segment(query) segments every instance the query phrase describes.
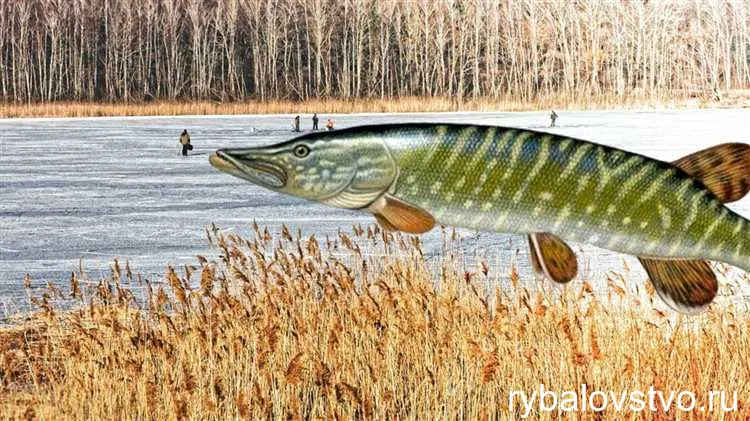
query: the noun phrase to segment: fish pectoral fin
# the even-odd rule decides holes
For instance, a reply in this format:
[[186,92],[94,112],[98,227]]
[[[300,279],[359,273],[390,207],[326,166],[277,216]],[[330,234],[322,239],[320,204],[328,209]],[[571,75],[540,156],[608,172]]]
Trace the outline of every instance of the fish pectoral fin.
[[387,232],[395,232],[399,230],[391,224],[387,219],[378,213],[374,214],[374,215],[378,224],[382,227],[381,228]]
[[640,261],[647,273],[655,289],[664,302],[670,307],[676,311],[688,314],[694,314],[699,312],[709,305],[716,295],[718,290],[717,277],[706,260],[661,260],[639,257]]
[[546,277],[558,283],[566,283],[570,281],[577,275],[578,265],[576,256],[570,247],[561,239],[553,234],[545,233],[528,234],[528,239],[531,251],[531,255],[532,265],[537,272],[541,273]]
[[681,169],[690,176],[698,180],[721,201],[725,203],[737,201],[747,194],[750,189],[750,145],[738,143],[725,143],[691,154],[673,162],[675,166]]
[[418,234],[430,231],[435,225],[435,219],[429,212],[417,206],[408,203],[389,194],[387,194],[376,201],[372,210],[377,220],[384,229],[394,231],[401,231],[409,233]]

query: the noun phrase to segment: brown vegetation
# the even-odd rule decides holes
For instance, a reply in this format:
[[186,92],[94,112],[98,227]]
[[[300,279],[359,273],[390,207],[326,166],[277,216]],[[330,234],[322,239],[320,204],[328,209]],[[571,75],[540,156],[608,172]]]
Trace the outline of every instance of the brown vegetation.
[[0,99],[7,102],[72,101],[216,100],[227,101],[326,98],[387,98],[403,96],[504,99],[527,102],[550,97],[573,99],[602,95],[643,100],[679,98],[750,87],[750,2],[733,0],[659,1],[535,0],[504,1],[486,0],[469,1],[283,0],[132,0],[110,1],[7,0],[0,3]]
[[[748,378],[747,358],[741,357],[750,342],[750,320],[730,306],[687,319],[673,317],[652,308],[653,289],[639,297],[614,273],[607,294],[594,294],[591,284],[579,281],[560,294],[523,286],[516,273],[496,274],[482,261],[475,270],[463,270],[451,234],[445,231],[445,255],[427,264],[416,237],[393,236],[372,228],[355,227],[353,239],[345,234],[323,241],[291,235],[285,227],[278,240],[255,226],[255,238],[250,240],[212,230],[208,236],[223,257],[217,262],[199,258],[199,267],[188,267],[182,277],[170,268],[165,284],[142,284],[115,263],[112,277],[93,286],[90,296],[76,275],[71,280],[71,295],[83,305],[79,310],[59,311],[53,303],[62,293],[51,289],[36,300],[40,311],[21,326],[0,331],[0,413],[12,417],[115,419],[126,417],[140,419],[355,419],[518,419],[520,406],[508,407],[508,392],[515,390],[533,391],[542,382],[548,390],[576,390],[584,382],[592,390],[686,390],[695,392],[698,406],[706,404],[706,390],[738,391],[738,413],[718,414],[732,417],[747,414]],[[577,419],[664,419],[665,413],[617,413],[610,409],[601,414],[590,411],[576,415]],[[558,419],[559,414],[533,411],[530,419]],[[428,265],[439,265],[437,279]],[[708,413],[682,414],[695,419]],[[507,288],[487,288],[491,285],[508,284]]]
[[[474,100],[468,99],[460,102],[446,97],[410,97],[387,99],[310,99],[303,101],[271,100],[267,101],[227,102],[192,101],[164,101],[141,103],[58,102],[46,103],[0,103],[0,118],[33,117],[93,117],[118,116],[210,115],[221,115],[325,113],[416,112],[487,111],[526,111],[555,109],[666,108],[688,108],[732,105],[702,100],[641,100],[611,96],[578,98],[546,98],[530,103],[498,98],[481,98]],[[750,106],[750,97],[732,104],[735,106]]]

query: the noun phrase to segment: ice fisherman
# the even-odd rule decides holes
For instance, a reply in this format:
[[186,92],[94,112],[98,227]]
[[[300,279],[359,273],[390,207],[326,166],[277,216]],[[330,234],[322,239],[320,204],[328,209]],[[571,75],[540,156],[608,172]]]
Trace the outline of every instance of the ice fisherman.
[[554,110],[551,110],[550,116],[550,120],[551,122],[550,127],[555,127],[555,123],[558,116]]
[[182,156],[186,156],[188,155],[188,151],[193,149],[193,146],[191,144],[191,140],[187,130],[185,129],[184,129],[179,139],[179,141],[182,146],[182,153],[181,151]]
[[329,131],[334,129],[334,123],[332,119],[330,117],[327,121],[326,126],[327,130],[329,130]]
[[300,132],[300,117],[298,114],[294,119],[293,126],[293,130],[296,132]]
[[312,119],[313,125],[312,130],[317,131],[318,129],[318,125],[319,119],[316,112],[313,116]]

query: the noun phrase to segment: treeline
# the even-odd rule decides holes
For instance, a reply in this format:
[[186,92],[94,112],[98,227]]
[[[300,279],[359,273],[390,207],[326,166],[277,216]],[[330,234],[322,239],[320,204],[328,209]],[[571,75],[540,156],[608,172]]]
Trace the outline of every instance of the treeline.
[[0,0],[0,94],[4,101],[25,102],[65,100],[138,101],[154,99],[302,99],[317,97],[355,98],[405,96],[500,97],[530,100],[545,96],[615,95],[661,96],[750,86],[750,2],[743,0],[653,0],[649,1],[583,0],[466,0],[390,0]]

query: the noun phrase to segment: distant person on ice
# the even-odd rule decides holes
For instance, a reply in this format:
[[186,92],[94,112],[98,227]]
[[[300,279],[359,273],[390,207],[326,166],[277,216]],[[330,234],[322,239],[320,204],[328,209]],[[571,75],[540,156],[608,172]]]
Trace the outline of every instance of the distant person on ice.
[[293,126],[293,130],[296,132],[300,132],[300,118],[298,114],[294,119]]
[[313,126],[312,130],[317,131],[318,129],[318,125],[319,119],[316,112],[313,116],[312,118]]
[[327,121],[326,126],[327,130],[329,130],[329,131],[334,129],[334,125],[333,120],[329,118]]
[[553,109],[552,111],[551,109],[550,118],[551,122],[550,127],[555,127],[555,123],[558,116]]
[[190,135],[189,135],[187,130],[185,129],[182,133],[180,137],[179,141],[182,146],[182,156],[186,156],[188,155],[188,151],[193,149],[193,147],[190,142],[191,142]]

